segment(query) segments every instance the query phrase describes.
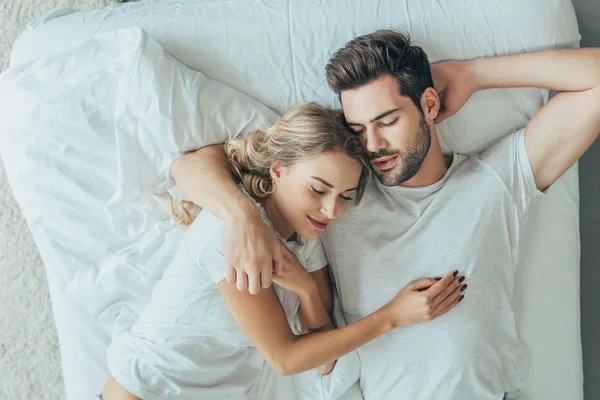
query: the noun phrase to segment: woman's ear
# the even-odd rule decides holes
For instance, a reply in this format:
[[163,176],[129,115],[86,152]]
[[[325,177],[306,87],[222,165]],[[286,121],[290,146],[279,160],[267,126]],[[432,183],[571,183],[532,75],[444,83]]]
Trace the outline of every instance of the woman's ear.
[[269,172],[273,185],[277,185],[278,184],[280,180],[284,170],[284,166],[281,162],[277,161],[275,161],[271,163],[271,164]]

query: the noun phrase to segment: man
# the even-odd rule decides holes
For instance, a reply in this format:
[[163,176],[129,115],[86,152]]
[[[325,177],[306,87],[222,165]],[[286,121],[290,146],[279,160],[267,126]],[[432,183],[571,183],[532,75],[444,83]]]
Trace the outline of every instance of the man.
[[[520,387],[526,363],[511,304],[514,270],[517,263],[520,223],[529,205],[583,155],[600,133],[600,49],[553,50],[462,62],[445,62],[430,66],[425,53],[401,33],[386,30],[355,38],[333,56],[326,68],[328,82],[340,99],[349,128],[357,134],[370,157],[374,178],[370,181],[360,205],[352,208],[342,220],[331,222],[321,237],[336,283],[344,315],[350,323],[371,313],[412,281],[425,276],[443,275],[446,270],[459,269],[469,281],[468,297],[455,310],[432,322],[393,331],[358,350],[361,361],[361,387],[366,399],[456,399],[497,400]],[[278,242],[259,221],[259,216],[233,183],[227,171],[222,147],[209,147],[181,157],[171,168],[178,185],[192,200],[224,219],[227,228],[226,259],[231,269],[227,280],[254,294],[271,284],[272,261],[278,274],[282,257]],[[477,89],[536,86],[563,92],[555,96],[529,122],[524,130],[519,130],[477,157],[443,156],[434,124],[454,114]],[[324,220],[334,215],[330,207],[322,211]],[[211,193],[201,190],[208,187],[218,188]]]

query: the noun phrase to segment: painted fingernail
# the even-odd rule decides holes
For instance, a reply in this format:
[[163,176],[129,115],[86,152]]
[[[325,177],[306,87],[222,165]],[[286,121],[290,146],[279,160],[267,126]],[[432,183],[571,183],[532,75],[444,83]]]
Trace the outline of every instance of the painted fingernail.
[[461,283],[465,280],[465,277],[460,277],[462,278],[459,278],[458,282]]
[[454,271],[453,276],[456,277],[458,276],[458,271],[456,271],[458,270]]
[[466,289],[468,285],[466,283],[463,287],[462,285],[461,291],[467,290]]
[[443,278],[437,277],[433,279],[437,280],[435,281],[438,281],[442,279]]
[[458,302],[461,302],[464,298],[464,297],[462,294],[459,298]]

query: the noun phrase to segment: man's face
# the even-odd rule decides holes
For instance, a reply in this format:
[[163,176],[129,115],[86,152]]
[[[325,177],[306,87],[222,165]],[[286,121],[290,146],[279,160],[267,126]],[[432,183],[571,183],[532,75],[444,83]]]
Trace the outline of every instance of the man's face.
[[400,95],[397,81],[391,76],[385,75],[358,89],[343,91],[341,95],[341,102],[346,120],[351,129],[358,134],[362,145],[367,151],[372,169],[382,183],[387,186],[394,186],[399,185],[411,178],[418,172],[429,150],[431,142],[431,133],[423,114],[415,105],[409,97]]

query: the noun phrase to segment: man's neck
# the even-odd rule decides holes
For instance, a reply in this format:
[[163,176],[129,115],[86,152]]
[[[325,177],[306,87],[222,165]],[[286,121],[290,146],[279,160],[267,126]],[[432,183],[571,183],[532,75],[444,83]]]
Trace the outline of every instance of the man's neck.
[[418,172],[410,179],[402,183],[401,186],[408,187],[423,187],[431,185],[441,180],[445,175],[452,161],[452,157],[446,157],[444,156],[434,127],[431,130],[431,141],[430,148]]

